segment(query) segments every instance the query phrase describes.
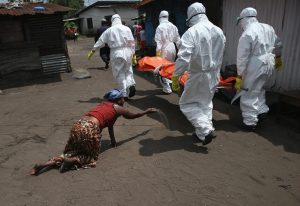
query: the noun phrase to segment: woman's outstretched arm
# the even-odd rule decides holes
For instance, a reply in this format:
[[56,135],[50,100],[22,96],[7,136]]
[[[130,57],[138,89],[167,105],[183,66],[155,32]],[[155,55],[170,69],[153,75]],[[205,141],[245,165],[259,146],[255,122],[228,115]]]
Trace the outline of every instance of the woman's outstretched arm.
[[148,108],[145,110],[141,112],[133,112],[129,110],[118,105],[114,105],[114,107],[118,115],[122,116],[127,119],[133,119],[141,117],[145,115],[146,114],[153,113],[159,111],[155,108]]

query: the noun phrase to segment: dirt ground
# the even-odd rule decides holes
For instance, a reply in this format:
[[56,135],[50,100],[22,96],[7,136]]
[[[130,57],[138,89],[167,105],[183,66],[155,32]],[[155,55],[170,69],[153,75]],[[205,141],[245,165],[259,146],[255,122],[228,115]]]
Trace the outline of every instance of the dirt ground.
[[240,127],[241,123],[239,108],[219,98],[214,98],[214,125],[218,136],[211,144],[204,146],[191,136],[193,129],[178,108],[178,98],[177,94],[163,95],[161,89],[150,74],[135,73],[138,91],[133,100],[126,103],[126,107],[136,111],[150,107],[160,108],[163,114],[153,114],[134,120],[118,119],[115,126],[115,133],[119,146],[115,149],[109,148],[109,139],[107,130],[103,130],[102,153],[96,168],[69,172],[61,174],[56,170],[52,170],[35,177],[28,174],[34,164],[43,162],[52,157],[61,154],[67,140],[71,124],[80,118],[82,114],[98,103],[106,91],[116,86],[110,70],[104,72],[98,52],[90,62],[85,58],[93,43],[93,38],[86,38],[68,42],[69,52],[73,69],[88,69],[92,78],[80,80],[72,79],[72,73],[61,74],[60,78],[50,78],[43,84],[37,84],[4,90],[0,97],[0,205],[10,206],[39,205],[101,205],[105,206],[126,205],[130,206],[151,205],[196,205],[228,205],[232,206],[259,205],[300,205],[300,134],[276,123],[274,116],[269,119],[264,127],[259,129],[256,133],[243,131]]

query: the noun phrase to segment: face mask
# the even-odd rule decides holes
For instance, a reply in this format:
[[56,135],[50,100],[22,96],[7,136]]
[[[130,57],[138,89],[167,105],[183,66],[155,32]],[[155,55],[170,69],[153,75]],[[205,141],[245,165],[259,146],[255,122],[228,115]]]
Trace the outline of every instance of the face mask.
[[120,17],[118,16],[116,16],[112,18],[111,21],[112,22],[116,20],[116,19],[120,19]]
[[168,20],[168,16],[163,16],[159,18],[159,23],[164,22],[162,21],[167,21]]
[[245,17],[240,20],[238,25],[239,25],[240,28],[244,31],[249,23],[250,23],[253,18],[252,19],[252,15],[251,17]]
[[239,24],[238,24],[241,29],[244,30],[245,30],[245,22],[243,18],[242,20],[240,20]]
[[168,18],[168,16],[160,16],[162,17],[158,17],[161,18]]

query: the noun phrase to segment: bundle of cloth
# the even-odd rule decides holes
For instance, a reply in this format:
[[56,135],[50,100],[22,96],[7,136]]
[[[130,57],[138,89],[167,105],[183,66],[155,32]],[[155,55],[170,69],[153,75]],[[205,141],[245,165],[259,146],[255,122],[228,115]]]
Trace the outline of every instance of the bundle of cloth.
[[[146,56],[139,60],[137,66],[137,70],[143,72],[152,72],[157,75],[159,75],[165,78],[170,79],[171,79],[175,69],[175,63],[167,60],[161,57],[157,56],[149,57],[151,56]],[[226,78],[221,75],[218,88],[221,89],[225,89],[229,92],[231,93],[235,93],[236,92],[234,86],[236,78],[236,76],[232,76],[226,77]],[[187,79],[187,72],[186,72],[180,77],[179,82],[183,87]]]

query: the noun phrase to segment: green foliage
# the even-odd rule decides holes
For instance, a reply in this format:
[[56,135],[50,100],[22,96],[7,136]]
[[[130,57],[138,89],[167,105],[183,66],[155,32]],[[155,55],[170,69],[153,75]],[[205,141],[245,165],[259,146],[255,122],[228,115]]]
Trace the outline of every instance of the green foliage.
[[67,28],[71,28],[72,29],[77,28],[76,24],[74,22],[68,21],[64,23],[64,28],[66,29]]
[[77,12],[83,8],[84,8],[84,1],[82,0],[50,0],[49,3],[52,3],[57,4],[71,8],[72,10],[68,12],[67,18],[71,17],[72,16]]
[[69,4],[68,5],[69,0],[49,0],[49,3],[58,4],[64,6],[68,6]]
[[65,37],[68,39],[72,39],[77,36],[75,34],[77,33],[78,35],[78,32],[76,24],[74,22],[68,21],[69,22],[65,22],[64,25],[64,29]]

